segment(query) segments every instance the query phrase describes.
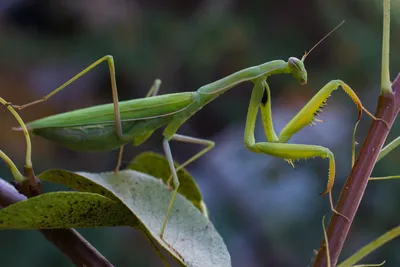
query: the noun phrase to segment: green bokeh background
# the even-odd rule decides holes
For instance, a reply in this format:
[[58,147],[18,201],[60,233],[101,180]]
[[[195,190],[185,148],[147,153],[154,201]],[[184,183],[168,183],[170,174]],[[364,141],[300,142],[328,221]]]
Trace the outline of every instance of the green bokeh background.
[[[2,0],[0,4],[0,96],[18,105],[38,99],[102,56],[110,53],[115,58],[119,96],[121,100],[143,97],[155,78],[162,79],[161,93],[190,91],[241,69],[275,59],[286,59],[292,56],[300,57],[331,29],[345,19],[345,24],[310,54],[305,63],[308,70],[309,82],[303,87],[287,74],[269,78],[276,129],[280,130],[312,95],[331,79],[342,79],[356,91],[367,108],[374,111],[379,93],[381,53],[382,0],[232,1],[184,1],[72,0]],[[309,266],[322,238],[321,217],[329,214],[328,197],[319,197],[327,179],[327,161],[319,159],[298,162],[294,170],[282,160],[247,151],[243,145],[243,134],[247,107],[250,97],[251,83],[238,86],[207,106],[180,129],[179,133],[217,141],[215,149],[187,168],[198,181],[210,211],[211,218],[228,246],[234,266]],[[321,116],[326,122],[315,127],[308,127],[293,138],[292,142],[325,145],[336,154],[338,168],[334,196],[338,194],[350,170],[351,134],[357,114],[355,107],[345,94],[339,91],[333,94]],[[398,224],[400,220],[400,185],[398,181],[370,182],[345,246],[343,258]],[[103,64],[45,103],[20,112],[25,121],[78,108],[112,101],[107,66]],[[86,238],[117,266],[161,266],[161,262],[140,232],[126,228],[80,230]],[[69,260],[64,257],[36,231],[0,231],[0,266],[71,266]],[[98,153],[77,153],[33,136],[33,163],[37,173],[53,168],[63,168],[75,171],[104,171],[114,169],[117,151]],[[22,168],[24,161],[25,146],[22,135],[10,130],[17,123],[7,112],[0,115],[0,148]],[[391,79],[395,78],[400,69],[400,1],[392,1]],[[368,257],[367,262],[387,261],[386,266],[398,266],[400,262],[400,240],[395,240]],[[373,175],[379,176],[399,174],[400,157],[397,150],[377,165]],[[158,132],[140,148],[127,148],[124,157],[125,163],[143,150],[162,152],[162,135]],[[199,150],[197,146],[171,143],[175,160],[182,162]],[[356,139],[362,143],[371,120],[364,115]],[[0,176],[12,180],[8,169],[1,163]],[[389,140],[399,135],[400,125],[395,124]],[[259,123],[256,136],[260,141],[265,138]]]

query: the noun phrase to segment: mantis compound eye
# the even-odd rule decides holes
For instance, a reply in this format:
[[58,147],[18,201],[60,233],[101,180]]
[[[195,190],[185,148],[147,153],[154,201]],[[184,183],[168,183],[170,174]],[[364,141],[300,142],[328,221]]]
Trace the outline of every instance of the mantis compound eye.
[[307,72],[304,65],[303,61],[295,57],[290,57],[288,61],[288,63],[291,73],[299,83],[303,85],[307,83]]
[[302,61],[299,59],[295,57],[290,57],[288,61],[289,66],[296,71],[301,72],[301,65],[303,65]]

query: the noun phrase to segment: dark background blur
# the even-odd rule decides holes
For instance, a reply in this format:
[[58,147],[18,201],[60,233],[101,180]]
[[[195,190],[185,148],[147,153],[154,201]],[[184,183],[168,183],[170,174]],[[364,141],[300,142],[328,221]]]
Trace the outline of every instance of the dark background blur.
[[[69,0],[0,0],[0,96],[16,104],[23,104],[42,97],[100,57],[109,54],[114,55],[120,100],[143,97],[155,78],[162,79],[161,93],[190,91],[241,69],[275,59],[287,59],[291,56],[300,57],[328,32],[344,19],[345,24],[311,53],[305,62],[310,82],[302,87],[289,75],[277,75],[268,80],[272,89],[274,121],[277,130],[281,129],[319,88],[332,79],[343,79],[356,91],[367,108],[374,112],[380,83],[382,4],[379,0],[238,1],[232,0],[210,1],[187,1]],[[205,197],[212,220],[228,246],[234,266],[309,266],[322,238],[321,217],[330,214],[328,197],[318,197],[327,180],[327,161],[319,159],[297,162],[294,170],[281,159],[247,151],[243,144],[244,125],[251,89],[251,83],[239,85],[206,107],[181,128],[179,133],[216,140],[216,148],[188,168],[198,182]],[[334,194],[336,198],[350,170],[351,134],[358,111],[343,92],[336,91],[330,99],[321,117],[326,122],[315,127],[308,127],[293,138],[291,142],[325,145],[335,153],[338,167]],[[370,182],[344,250],[343,259],[359,248],[400,223],[400,182],[394,181]],[[69,110],[112,101],[107,65],[103,64],[45,103],[20,112],[26,122]],[[84,236],[117,266],[161,266],[161,262],[140,232],[126,228],[82,229]],[[1,231],[0,236],[0,266],[70,266],[69,260],[64,257],[36,231]],[[53,168],[64,168],[69,170],[106,171],[114,168],[118,152],[86,153],[73,152],[38,137],[33,137],[33,163],[37,173]],[[10,130],[17,123],[7,112],[0,115],[0,149],[7,153],[22,170],[24,162],[25,144],[22,134]],[[391,79],[400,71],[399,1],[392,1]],[[397,238],[367,259],[375,263],[387,260],[386,266],[397,266],[400,261],[400,242]],[[395,151],[379,163],[374,172],[376,176],[399,174],[399,152]],[[151,139],[139,148],[127,148],[124,157],[126,162],[143,150],[162,152],[162,137],[159,130]],[[199,150],[197,146],[171,143],[175,160],[182,162]],[[362,142],[371,119],[364,115],[356,139]],[[4,164],[0,164],[0,176],[11,180],[11,175]],[[390,135],[390,140],[399,135],[400,127],[397,123]],[[257,139],[265,139],[260,122],[257,127]]]

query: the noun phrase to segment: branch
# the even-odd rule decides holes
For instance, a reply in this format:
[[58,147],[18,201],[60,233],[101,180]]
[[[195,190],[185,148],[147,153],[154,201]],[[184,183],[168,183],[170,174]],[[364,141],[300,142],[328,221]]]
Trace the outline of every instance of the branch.
[[[86,240],[74,229],[40,229],[39,231],[48,241],[52,243],[77,266],[94,266],[109,267],[114,266],[102,255]],[[27,199],[24,195],[20,194],[14,187],[4,180],[0,178],[0,206],[6,207],[17,202],[22,201]]]
[[[341,192],[336,208],[338,212],[349,218],[349,222],[342,217],[335,214],[332,217],[327,230],[330,252],[331,266],[336,266],[337,262],[345,241],[349,232],[350,227],[357,211],[373,169],[377,158],[380,151],[395,120],[400,108],[400,72],[392,85],[393,93],[389,92],[385,92],[379,97],[376,115],[377,118],[381,118],[388,123],[388,127],[381,121],[375,120],[372,124],[360,152],[357,160]],[[323,267],[327,266],[327,262],[325,240],[321,244],[319,251],[314,262],[314,267]]]

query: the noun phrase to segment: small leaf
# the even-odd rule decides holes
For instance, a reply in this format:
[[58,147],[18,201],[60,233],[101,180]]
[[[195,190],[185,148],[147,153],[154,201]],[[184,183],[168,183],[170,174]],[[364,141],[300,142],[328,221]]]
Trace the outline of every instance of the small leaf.
[[[355,253],[338,265],[338,267],[343,267],[352,266],[362,259],[382,246],[394,239],[399,237],[400,235],[400,226],[398,226],[388,231],[360,249]],[[381,266],[386,262],[381,262],[383,263],[372,265],[374,264],[366,265],[359,265],[362,266]]]
[[[151,176],[162,179],[166,185],[171,173],[168,162],[165,156],[157,153],[151,152],[143,152],[131,161],[127,168],[148,174]],[[180,182],[178,192],[185,197],[190,201],[207,217],[208,217],[207,209],[204,202],[200,191],[198,186],[193,178],[185,168],[178,170],[177,174]],[[175,166],[176,168],[180,165],[175,162]]]
[[40,180],[45,181],[49,181],[54,183],[63,184],[77,191],[86,192],[96,193],[104,196],[113,200],[120,201],[114,194],[103,187],[90,180],[86,179],[81,179],[81,177],[75,173],[64,170],[60,170],[54,169],[56,170],[48,170],[42,173],[37,176]]
[[155,240],[180,262],[188,266],[200,266],[204,267],[209,266],[231,266],[230,256],[224,243],[211,222],[194,207],[191,202],[179,194],[177,196],[170,216],[168,220],[163,239],[159,237],[160,230],[167,210],[170,198],[172,194],[160,180],[140,172],[129,170],[120,171],[116,174],[112,172],[99,174],[85,173],[73,174],[66,171],[57,170],[55,171],[47,171],[45,175],[38,175],[41,179],[45,178],[49,181],[55,181],[73,187],[73,189],[102,191],[104,195],[114,194],[114,198],[117,198],[128,207],[140,222],[143,228],[145,233],[150,235]]
[[135,226],[138,222],[129,210],[119,202],[113,201],[101,195],[92,193],[72,192],[51,192],[34,197],[18,202],[0,210],[0,229],[44,229],[67,228],[101,227],[120,226]]

